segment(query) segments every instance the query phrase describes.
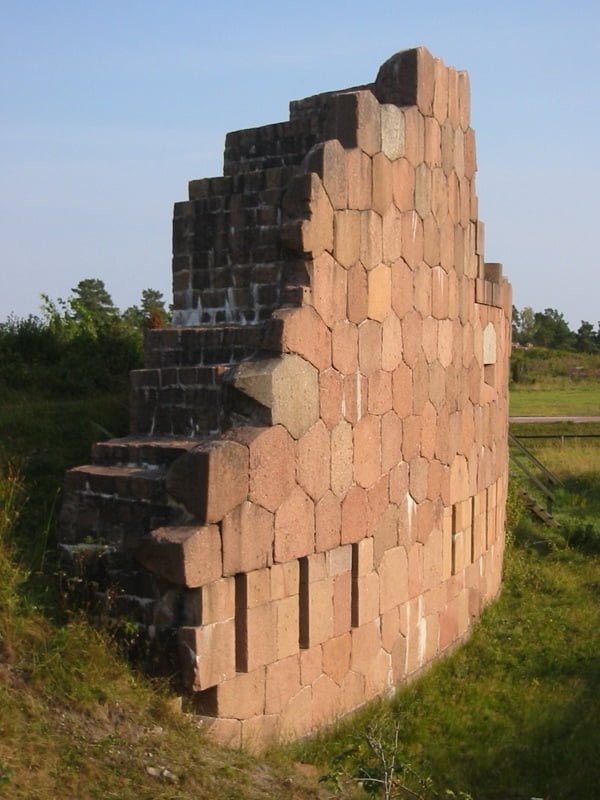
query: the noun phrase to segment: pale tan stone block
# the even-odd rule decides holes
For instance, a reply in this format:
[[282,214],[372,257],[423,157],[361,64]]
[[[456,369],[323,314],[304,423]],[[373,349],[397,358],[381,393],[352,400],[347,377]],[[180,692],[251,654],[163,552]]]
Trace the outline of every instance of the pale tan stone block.
[[327,491],[315,506],[316,548],[318,552],[326,551],[338,546],[340,542],[341,530],[341,504],[339,499],[331,491]]
[[434,216],[430,215],[424,222],[423,233],[423,254],[425,262],[431,267],[437,266],[440,262],[440,234],[438,222]]
[[306,161],[307,172],[316,172],[320,177],[333,209],[343,209],[347,208],[348,195],[346,161],[346,153],[339,141],[334,138],[314,146],[307,156]]
[[245,501],[224,518],[221,527],[221,531],[223,551],[223,574],[231,576],[241,572],[245,572],[269,566],[272,562],[272,558],[274,535],[274,515],[261,506],[249,501]]
[[404,115],[399,107],[393,104],[383,104],[381,107],[381,145],[382,153],[393,162],[404,155],[405,147]]
[[309,732],[312,728],[313,723],[312,716],[312,690],[310,686],[306,686],[291,699],[281,713],[280,720],[280,727],[284,741],[296,739]]
[[279,714],[294,696],[298,694],[301,688],[300,679],[299,655],[294,655],[267,666],[266,675],[265,714]]
[[390,690],[394,683],[393,675],[391,655],[380,648],[373,661],[371,668],[366,676],[366,692],[368,697],[376,697]]
[[360,213],[356,210],[336,211],[334,222],[334,256],[337,262],[346,268],[350,268],[355,262],[359,260],[360,250]]
[[337,684],[341,686],[350,668],[351,641],[351,633],[346,633],[323,643],[322,648],[323,667],[324,673],[334,680]]
[[413,271],[414,287],[414,307],[423,319],[431,314],[432,274],[430,266],[425,261],[417,265]]
[[344,679],[341,689],[341,709],[343,713],[357,708],[363,704],[366,700],[365,685],[365,676],[351,670]]
[[448,110],[448,70],[440,59],[434,59],[434,85],[433,108],[433,113],[440,126],[444,123],[446,119]]
[[323,671],[322,662],[322,651],[321,644],[310,648],[300,650],[300,658],[301,682],[303,686],[308,686],[312,684]]
[[371,574],[374,568],[374,544],[372,538],[364,538],[353,545],[353,574],[355,578],[364,577]]
[[443,570],[443,531],[439,528],[434,528],[431,532],[424,545],[423,550],[423,584],[425,589],[432,589],[440,584],[442,580]]
[[371,621],[376,620],[379,614],[379,577],[376,571],[364,576],[353,578],[353,594],[352,625],[355,628]]
[[311,296],[313,305],[325,323],[331,329],[338,320],[346,319],[346,297],[347,293],[346,270],[334,260],[330,253],[324,252],[312,261],[312,267],[308,266],[311,274]]
[[411,269],[403,259],[400,259],[392,265],[392,307],[399,319],[402,319],[412,307],[413,303],[413,278]]
[[422,318],[417,310],[411,309],[404,317],[402,321],[403,351],[403,360],[409,367],[413,367],[418,359],[422,354]]
[[315,309],[307,305],[299,308],[285,308],[276,310],[272,315],[273,325],[272,337],[275,341],[275,347],[283,352],[295,353],[308,361],[319,370],[327,369],[331,364],[331,333]]
[[321,725],[332,722],[338,717],[340,702],[340,689],[337,683],[325,674],[318,677],[312,687],[313,717],[313,725]]
[[416,267],[423,259],[423,222],[415,210],[410,210],[402,214],[402,237],[403,257],[407,264],[412,268]]
[[360,541],[367,533],[368,515],[367,497],[365,489],[357,485],[352,485],[346,493],[342,501],[342,517],[341,540],[342,544],[353,543]]
[[370,208],[372,204],[372,161],[370,157],[360,149],[357,148],[346,151],[348,188],[348,208],[354,210],[365,210]]
[[397,505],[390,504],[381,516],[374,528],[373,535],[373,554],[375,567],[378,568],[386,551],[395,547],[398,543],[399,509]]
[[352,482],[353,466],[353,442],[352,427],[348,422],[342,421],[333,430],[331,434],[331,487],[334,494],[341,499],[345,496]]
[[398,260],[402,254],[402,217],[401,212],[393,205],[387,209],[382,218],[382,243],[383,261],[387,264],[392,264]]
[[275,564],[269,569],[270,585],[270,595],[271,599],[275,600],[298,595],[299,588],[299,565],[297,560],[292,560],[281,564]]
[[412,413],[413,401],[413,395],[412,374],[408,366],[402,362],[398,366],[393,372],[392,377],[392,395],[393,409],[398,415],[402,419]]
[[399,609],[397,606],[381,614],[381,637],[382,645],[386,652],[391,653],[397,640],[400,636],[400,624]]
[[383,415],[392,408],[392,374],[383,370],[378,370],[371,374],[368,380],[368,410],[371,414],[378,415]]
[[415,175],[415,167],[405,158],[400,158],[392,164],[392,186],[394,203],[398,210],[405,213],[414,207]]
[[367,319],[358,326],[359,344],[359,364],[360,372],[367,377],[376,370],[381,369],[382,363],[382,327],[374,320]]
[[392,202],[392,163],[384,153],[380,152],[373,157],[372,164],[372,176],[373,182],[372,199],[372,206],[375,211],[382,216],[386,213]]
[[431,214],[432,202],[432,183],[431,168],[422,162],[416,169],[415,176],[415,209],[423,221]]
[[454,151],[455,139],[454,132],[456,131],[448,119],[442,126],[441,131],[441,141],[442,167],[445,174],[448,177],[454,168]]
[[353,629],[351,633],[352,637],[352,648],[350,665],[352,670],[367,676],[377,655],[381,648],[381,644],[378,621],[373,620]]
[[189,588],[196,588],[216,580],[222,575],[222,561],[221,544],[218,527],[214,524],[204,526],[183,526],[158,528],[152,531],[147,542],[143,543],[136,553],[136,559],[154,574],[175,584]]
[[347,307],[347,315],[349,320],[354,323],[359,324],[367,318],[368,310],[368,291],[367,272],[359,261],[349,269],[347,281],[348,288]]
[[[407,549],[408,567],[408,590],[410,599],[418,597],[423,591],[423,545],[419,542],[415,542]],[[411,613],[411,620],[413,615]]]
[[381,435],[380,420],[378,416],[371,414],[365,414],[354,427],[354,466],[353,473],[354,479],[360,486],[367,488],[375,483],[381,474]]
[[385,414],[382,418],[381,424],[382,440],[382,471],[386,473],[396,466],[402,459],[402,421],[396,412],[392,410]]
[[222,681],[231,678],[235,675],[235,623],[232,619],[196,627],[180,627],[177,632],[179,649],[183,673],[183,678],[187,688],[193,691],[199,691],[217,685]]
[[441,165],[441,130],[439,122],[433,117],[428,117],[424,120],[425,128],[425,136],[424,163],[430,167],[436,167]]
[[208,716],[198,715],[197,718],[203,730],[211,741],[215,742],[224,747],[239,748],[242,746],[242,723],[239,719],[223,718]]
[[381,322],[385,319],[391,308],[391,268],[383,264],[381,264],[368,272],[368,318]]
[[314,534],[315,530],[314,503],[300,487],[296,485],[282,503],[275,514],[274,558],[276,562],[283,562],[304,556],[314,551]]
[[280,739],[280,720],[279,715],[260,715],[249,719],[243,720],[239,723],[241,726],[241,747],[246,751],[253,754],[258,754],[274,744]]
[[372,269],[382,261],[383,251],[382,217],[376,211],[370,210],[361,212],[360,260],[364,267],[368,270]]
[[235,582],[234,578],[226,577],[205,585],[201,589],[201,606],[200,621],[201,625],[206,625],[234,618],[235,612]]
[[329,369],[319,374],[319,404],[321,417],[326,426],[330,430],[338,424],[342,418],[343,396],[343,380],[340,373],[333,369]]
[[378,569],[380,584],[380,613],[384,613],[396,608],[408,599],[408,561],[404,546],[397,546],[386,550],[383,554]]
[[424,159],[425,142],[424,123],[424,118],[417,108],[413,106],[403,109],[405,121],[405,152],[407,160],[416,168]]
[[316,502],[330,489],[331,450],[330,435],[323,422],[319,421],[299,440],[297,450],[297,480],[300,485],[312,499]]
[[402,361],[402,328],[400,320],[394,312],[387,315],[383,322],[382,329],[382,369],[392,373]]
[[242,720],[251,718],[264,712],[265,696],[265,681],[266,671],[265,667],[261,667],[249,673],[238,673],[234,678],[221,682],[216,688],[216,704],[215,713],[219,716]]
[[333,636],[338,636],[350,630],[352,621],[352,573],[349,571],[333,577]]
[[298,244],[298,249],[305,253],[310,253],[315,257],[326,251],[332,252],[333,248],[333,223],[334,211],[328,196],[319,177],[313,172],[308,177],[310,184],[310,193],[308,203],[308,219],[302,221],[300,231],[300,240]]
[[299,603],[297,594],[292,595],[278,600],[273,601],[276,623],[275,655],[277,660],[290,656],[297,653],[299,648]]

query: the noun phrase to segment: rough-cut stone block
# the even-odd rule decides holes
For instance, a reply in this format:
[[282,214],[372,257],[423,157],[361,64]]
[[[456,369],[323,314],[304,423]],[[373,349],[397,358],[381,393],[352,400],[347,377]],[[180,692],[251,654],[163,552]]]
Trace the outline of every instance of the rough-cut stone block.
[[339,711],[340,699],[340,690],[338,684],[325,674],[319,677],[312,686],[313,712],[313,724],[317,725],[329,722],[335,719]]
[[239,673],[233,678],[220,683],[216,688],[215,713],[222,717],[245,720],[255,716],[264,713],[265,695],[265,677],[266,671],[265,666],[248,673]]
[[431,192],[432,179],[430,167],[423,162],[416,168],[415,179],[415,209],[423,221],[431,214],[432,201]]
[[401,363],[394,371],[392,377],[392,393],[393,409],[401,419],[412,413],[413,401],[412,391],[413,393],[412,374],[409,368],[405,363]]
[[178,632],[178,643],[182,666],[184,683],[189,691],[200,691],[213,686],[223,681],[235,677],[235,626],[233,618],[199,627],[179,627]]
[[405,547],[392,547],[383,553],[379,567],[379,607],[382,614],[400,605],[408,600],[408,562]]
[[345,268],[336,262],[329,252],[324,252],[312,262],[312,268],[308,270],[312,272],[311,293],[313,305],[327,326],[331,329],[336,322],[345,318],[346,314],[347,277]]
[[299,648],[299,603],[297,594],[273,601],[273,605],[276,622],[275,648],[276,658],[278,660],[297,653]]
[[372,161],[370,157],[360,149],[357,148],[346,151],[348,188],[348,205],[349,209],[362,211],[370,208],[372,201]]
[[405,124],[405,151],[407,160],[416,168],[424,159],[425,140],[424,127],[424,116],[414,107],[404,108]]
[[400,320],[395,313],[389,313],[383,322],[382,329],[382,369],[392,373],[401,362],[402,360],[402,328]]
[[248,494],[248,449],[236,442],[230,441],[212,441],[200,444],[173,462],[167,474],[167,490],[170,495],[183,504],[199,521],[212,523],[220,521],[226,514],[242,502]]
[[200,625],[205,625],[227,620],[233,618],[235,614],[235,582],[233,578],[226,577],[205,585],[201,589]]
[[316,503],[330,488],[330,474],[331,456],[330,435],[323,422],[319,421],[299,440],[297,448],[297,479],[299,484]]
[[305,686],[301,691],[290,700],[280,716],[280,727],[284,741],[290,739],[295,739],[307,733],[311,730],[313,722],[312,711],[312,690],[310,686]]
[[374,93],[381,103],[392,103],[398,106],[417,106],[420,112],[425,115],[431,115],[433,111],[434,83],[434,59],[425,47],[420,47],[399,52],[391,57],[380,67],[374,86]]
[[397,105],[391,104],[382,104],[381,109],[381,148],[384,155],[393,162],[404,155],[405,144],[404,125],[404,116],[401,109]]
[[346,268],[350,268],[355,262],[359,260],[360,252],[360,213],[356,210],[336,211],[334,222],[334,250],[333,254],[337,262]]
[[386,318],[391,308],[391,268],[383,264],[381,264],[368,272],[368,318],[381,322]]
[[368,312],[368,287],[367,274],[365,269],[359,261],[349,269],[347,283],[348,290],[347,303],[347,315],[349,320],[355,324],[359,324],[367,318]]
[[250,469],[250,484],[249,499],[270,511],[275,511],[290,492],[295,482],[295,450],[293,441],[288,432],[280,425],[265,429],[245,428],[238,429],[230,434],[247,443],[250,453],[249,463]]
[[261,666],[274,662],[277,658],[276,641],[276,607],[274,603],[269,602],[245,609],[245,613],[240,609],[243,620],[237,620],[236,631],[236,648],[238,664],[238,670],[246,672],[250,672]]
[[222,576],[221,539],[217,525],[200,526],[165,527],[156,529],[143,541],[136,553],[136,558],[152,573],[173,583],[190,588],[198,587],[216,580]]
[[383,261],[387,264],[392,264],[398,260],[402,255],[402,217],[401,212],[392,204],[383,215],[382,222]]
[[309,648],[300,650],[301,682],[303,686],[308,686],[312,684],[323,671],[322,664],[322,650],[321,645]]
[[370,413],[381,416],[392,409],[392,377],[391,373],[383,370],[377,370],[370,375],[368,386],[368,409]]
[[373,320],[368,319],[359,325],[359,364],[360,372],[367,377],[373,372],[381,368],[382,364],[382,329],[380,324]]
[[398,542],[398,532],[399,510],[397,506],[389,504],[385,512],[381,514],[373,531],[373,552],[374,564],[378,569],[385,551],[396,546]]
[[424,120],[425,128],[425,140],[424,155],[425,163],[430,167],[436,167],[441,165],[441,130],[439,122],[434,117],[428,117]]
[[360,419],[354,428],[354,468],[353,473],[355,481],[362,487],[367,488],[373,484],[381,476],[381,436],[380,421],[378,417],[372,414],[367,414]]
[[345,572],[333,578],[333,635],[338,636],[350,630],[352,620],[351,616],[352,604],[351,606],[352,594],[352,577],[351,572]]
[[342,544],[357,542],[366,535],[368,523],[368,509],[366,492],[361,486],[353,485],[348,489],[342,502],[341,540]]
[[322,648],[323,656],[323,671],[339,685],[341,685],[350,667],[351,641],[351,633],[346,633],[330,640],[324,643]]
[[368,517],[368,534],[372,535],[381,517],[389,506],[389,479],[388,475],[382,475],[367,491]]
[[404,317],[402,321],[403,349],[403,360],[409,367],[413,367],[418,358],[422,352],[422,317],[415,309],[411,309]]
[[299,308],[293,308],[281,309],[274,312],[271,337],[274,349],[296,354],[308,361],[319,370],[327,369],[331,364],[331,333],[314,308],[307,306]]
[[341,421],[333,430],[331,436],[331,487],[334,494],[339,498],[343,498],[352,483],[353,461],[353,444],[352,427],[347,421]]
[[315,172],[320,176],[324,188],[334,209],[343,209],[347,208],[348,195],[346,165],[346,154],[339,141],[333,139],[314,146],[307,156],[305,163],[308,172]]
[[446,119],[448,110],[448,70],[440,59],[435,58],[434,61],[434,85],[433,108],[433,114],[440,125],[444,123]]
[[351,669],[356,671],[364,675],[367,675],[381,647],[379,627],[378,621],[369,621],[352,630]]
[[314,551],[314,534],[315,530],[314,503],[300,487],[296,485],[279,507],[275,515],[275,528],[274,557],[276,562],[283,562],[306,555]]
[[370,156],[380,151],[381,147],[381,127],[380,106],[374,95],[367,89],[354,92],[348,92],[333,96],[331,106],[326,133],[327,138],[338,139],[345,149],[358,147]]
[[392,164],[392,187],[394,204],[400,212],[406,212],[413,208],[414,204],[415,180],[415,167],[405,158],[400,158]]
[[270,599],[275,600],[298,595],[299,577],[299,566],[298,561],[294,560],[281,564],[275,564],[269,569],[270,587]]
[[223,548],[223,575],[234,575],[241,572],[246,572],[269,566],[272,562],[272,558],[274,535],[274,523],[273,514],[261,506],[251,502],[246,501],[224,517],[221,528]]
[[383,217],[390,206],[392,202],[392,163],[383,152],[377,154],[373,157],[372,172],[373,185],[372,196],[372,206],[375,211]]
[[333,428],[342,420],[343,400],[343,379],[340,373],[336,370],[331,368],[324,371],[319,374],[319,405],[321,418],[329,430]]
[[383,249],[382,217],[377,212],[370,210],[361,212],[360,260],[367,270],[372,269],[382,261]]
[[423,232],[423,254],[425,262],[431,267],[437,266],[440,262],[440,235],[438,222],[435,216],[431,215],[424,221]]
[[343,320],[336,323],[332,330],[332,361],[334,368],[343,374],[347,375],[356,372],[358,365],[358,329],[356,325],[347,320]]
[[392,266],[392,307],[399,319],[402,319],[412,307],[413,301],[413,275],[410,267],[403,259],[399,259]]
[[299,655],[294,655],[267,666],[266,677],[265,714],[276,714],[281,712],[287,704],[301,689]]
[[341,528],[341,504],[339,499],[331,491],[327,491],[321,498],[315,506],[315,532],[316,548],[317,552],[321,552],[329,550],[338,546],[340,542]]
[[415,210],[410,210],[402,214],[402,235],[403,257],[407,264],[412,268],[416,267],[423,259],[423,222]]

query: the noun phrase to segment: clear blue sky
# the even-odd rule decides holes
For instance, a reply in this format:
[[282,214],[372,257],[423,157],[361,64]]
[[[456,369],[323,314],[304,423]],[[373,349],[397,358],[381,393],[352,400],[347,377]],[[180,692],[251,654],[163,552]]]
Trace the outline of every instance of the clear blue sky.
[[600,159],[600,2],[586,1],[430,2],[327,0],[290,3],[186,0],[0,0],[0,320],[12,311],[21,317],[38,310],[40,292],[63,297],[84,277],[101,277],[120,308],[137,302],[144,287],[159,288],[170,302],[170,230],[173,201],[185,199],[188,179],[221,174],[224,135],[228,131],[287,119],[288,100],[373,80],[380,64],[396,51],[422,44],[446,62],[471,74],[472,122],[477,134],[480,214],[486,225],[486,260],[502,261],[513,284],[515,305],[558,308],[575,328],[584,319],[599,321]]

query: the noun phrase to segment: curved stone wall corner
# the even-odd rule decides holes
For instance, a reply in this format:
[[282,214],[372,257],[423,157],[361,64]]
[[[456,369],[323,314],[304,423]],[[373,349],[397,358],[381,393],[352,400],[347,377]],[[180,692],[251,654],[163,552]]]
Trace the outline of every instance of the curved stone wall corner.
[[224,177],[190,182],[190,200],[175,206],[173,282],[178,327],[148,333],[145,368],[132,375],[132,442],[106,445],[97,459],[125,464],[113,485],[133,487],[139,478],[139,533],[132,540],[127,518],[103,512],[108,478],[100,467],[81,468],[69,477],[72,489],[63,520],[65,537],[73,536],[87,513],[95,536],[106,522],[118,550],[126,540],[154,582],[153,619],[176,629],[184,681],[210,733],[223,742],[251,747],[309,733],[405,682],[460,641],[501,586],[507,480],[508,363],[512,298],[500,264],[484,261],[484,229],[477,212],[475,138],[469,123],[469,78],[419,48],[395,55],[381,67],[375,83],[292,102],[289,121],[227,135]]

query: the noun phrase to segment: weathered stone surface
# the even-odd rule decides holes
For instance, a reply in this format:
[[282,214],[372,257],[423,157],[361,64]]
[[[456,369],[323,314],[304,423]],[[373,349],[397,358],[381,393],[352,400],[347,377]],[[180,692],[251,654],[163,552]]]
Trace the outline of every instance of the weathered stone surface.
[[215,525],[157,528],[144,540],[136,553],[137,559],[149,570],[160,577],[178,585],[192,588],[204,585],[219,578],[222,573],[222,564],[221,543],[218,527]]
[[261,506],[247,500],[223,518],[221,527],[223,551],[223,575],[233,575],[269,566],[272,562],[274,534],[274,521],[273,514]]
[[167,475],[167,489],[170,495],[183,504],[199,521],[212,523],[220,520],[231,510],[246,498],[248,491],[248,449],[236,442],[228,441],[215,441],[200,444],[178,459],[172,464]]
[[233,369],[230,378],[231,384],[237,389],[255,400],[270,411],[270,421],[272,425],[282,424],[296,440],[303,435],[319,418],[319,396],[318,373],[314,366],[299,356],[293,355],[283,355],[276,359],[244,362]]

